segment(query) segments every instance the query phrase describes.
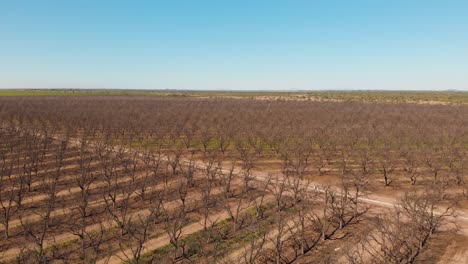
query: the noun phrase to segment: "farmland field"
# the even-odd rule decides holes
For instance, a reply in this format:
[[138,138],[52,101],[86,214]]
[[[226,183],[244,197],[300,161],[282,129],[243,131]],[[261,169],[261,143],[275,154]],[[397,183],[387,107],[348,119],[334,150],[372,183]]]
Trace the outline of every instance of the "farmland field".
[[308,92],[286,93],[236,92],[68,91],[9,90],[0,93],[0,218],[0,263],[464,263],[468,258],[468,94],[461,92]]

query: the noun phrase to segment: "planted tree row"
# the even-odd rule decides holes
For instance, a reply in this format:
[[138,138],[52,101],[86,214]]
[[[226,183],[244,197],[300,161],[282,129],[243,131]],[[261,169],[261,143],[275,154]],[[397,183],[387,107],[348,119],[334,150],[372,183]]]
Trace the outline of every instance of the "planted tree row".
[[[69,98],[43,97],[37,98],[0,98],[0,187],[1,219],[3,238],[0,247],[2,259],[27,263],[72,262],[95,263],[112,262],[182,262],[306,263],[324,260],[357,263],[411,263],[418,259],[453,212],[452,200],[465,193],[468,138],[468,108],[463,106],[442,106],[348,103],[258,101],[217,99],[123,97],[91,97]],[[409,190],[396,207],[381,215],[364,201],[369,193],[396,186]],[[335,240],[344,245],[349,241],[357,241],[354,246],[326,254],[319,253],[335,247]],[[369,236],[359,236],[363,229]]]

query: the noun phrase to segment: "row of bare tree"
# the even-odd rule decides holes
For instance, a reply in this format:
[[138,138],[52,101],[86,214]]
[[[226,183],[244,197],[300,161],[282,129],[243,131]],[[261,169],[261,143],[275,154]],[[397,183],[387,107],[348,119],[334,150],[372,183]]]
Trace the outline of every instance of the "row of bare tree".
[[[229,231],[217,239],[208,237],[201,245],[221,244],[251,228],[258,231],[245,245],[242,260],[249,264],[261,260],[276,263],[300,262],[329,241],[356,235],[349,228],[373,217],[369,207],[361,203],[374,182],[382,182],[384,186],[406,181],[410,185],[424,186],[426,194],[409,193],[389,217],[375,217],[368,236],[345,256],[351,261],[366,263],[369,258],[383,262],[413,263],[452,211],[452,206],[441,212],[440,204],[448,202],[448,188],[466,184],[467,122],[468,109],[464,107],[343,103],[273,102],[254,102],[239,100],[199,100],[184,98],[113,98],[87,97],[66,99],[45,97],[41,98],[2,98],[0,106],[0,186],[1,222],[5,239],[0,244],[0,252],[15,252],[19,261],[47,263],[54,260],[98,262],[119,251],[121,259],[138,263],[149,258],[145,250],[157,236],[166,235],[172,247],[170,257],[163,254],[149,257],[156,261],[163,255],[175,262],[190,259],[192,249],[184,234],[195,220],[204,228],[191,231],[209,233],[219,227],[224,218],[229,224]],[[316,187],[309,184],[306,178],[310,175],[338,176],[339,186]],[[255,173],[271,161],[278,174],[258,177]],[[211,250],[206,259],[221,261]],[[255,213],[254,221],[249,218],[252,209]],[[405,234],[399,241],[396,234]]]

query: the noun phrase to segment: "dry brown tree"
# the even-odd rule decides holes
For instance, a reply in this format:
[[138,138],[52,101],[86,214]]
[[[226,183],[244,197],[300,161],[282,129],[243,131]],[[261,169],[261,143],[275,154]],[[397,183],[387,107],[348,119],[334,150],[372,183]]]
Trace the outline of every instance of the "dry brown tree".
[[375,219],[375,230],[370,238],[373,246],[366,249],[371,254],[374,261],[388,263],[414,263],[425,249],[433,236],[435,232],[439,231],[444,225],[448,224],[448,218],[454,214],[454,204],[444,202],[439,195],[429,190],[422,193],[412,191],[405,194],[393,211],[387,215],[383,215]]
[[59,226],[61,220],[52,215],[61,202],[57,196],[58,191],[57,190],[62,175],[62,171],[65,153],[66,153],[69,141],[66,139],[61,141],[55,149],[54,158],[54,166],[41,180],[41,193],[46,196],[44,203],[44,205],[32,210],[33,214],[38,217],[38,221],[30,222],[21,215],[19,219],[23,230],[26,236],[34,245],[34,251],[29,250],[28,245],[23,245],[25,254],[21,254],[18,258],[19,261],[27,261],[27,259],[39,263],[48,263],[52,260],[62,258],[61,253],[57,247],[53,237],[51,237],[50,230],[53,226]]
[[183,181],[177,185],[178,194],[177,205],[173,208],[170,207],[162,203],[162,218],[164,226],[164,230],[170,239],[170,243],[174,248],[173,260],[177,259],[185,256],[185,243],[182,239],[182,233],[183,229],[187,224],[189,220],[188,218],[188,214],[190,210],[187,199],[188,187],[187,182]]
[[8,142],[6,145],[1,147],[0,152],[0,160],[1,164],[0,169],[0,195],[1,217],[0,222],[4,228],[4,238],[7,239],[10,237],[10,221],[21,209],[23,199],[27,192],[27,187],[23,180],[16,177],[14,172],[20,173],[21,166],[19,162],[20,158],[19,147],[15,142]]

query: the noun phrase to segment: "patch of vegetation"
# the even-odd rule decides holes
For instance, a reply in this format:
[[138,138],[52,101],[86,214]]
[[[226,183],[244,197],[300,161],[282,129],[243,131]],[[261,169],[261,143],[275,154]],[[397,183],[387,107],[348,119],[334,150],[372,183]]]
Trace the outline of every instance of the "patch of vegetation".
[[[268,228],[271,223],[266,219],[259,221],[255,221],[257,214],[256,209],[252,207],[248,209],[244,212],[242,217],[256,223],[240,229],[233,236],[233,224],[231,219],[224,219],[206,230],[201,230],[186,236],[182,239],[181,243],[185,248],[185,258],[195,260],[204,255],[220,257],[224,254],[221,253],[232,251],[233,246],[250,242],[256,239]],[[170,255],[174,249],[173,245],[169,244],[155,250],[143,256],[143,263],[149,263],[156,258],[158,260]],[[264,206],[269,209],[273,209],[274,203],[269,203]]]
[[108,89],[7,89],[5,90],[0,90],[0,97],[17,96],[142,96],[159,97],[163,96],[176,97],[218,98],[268,99],[277,100],[332,101],[359,102],[404,103],[437,103],[460,104],[468,104],[468,92],[460,91],[380,91],[376,90],[348,91],[246,91],[200,91],[178,90],[130,90]]
[[413,102],[416,103],[437,103],[435,102],[443,103],[464,104],[468,104],[468,92],[458,91],[318,91],[314,92],[306,92],[307,96],[318,99],[344,101],[369,102],[405,103]]

